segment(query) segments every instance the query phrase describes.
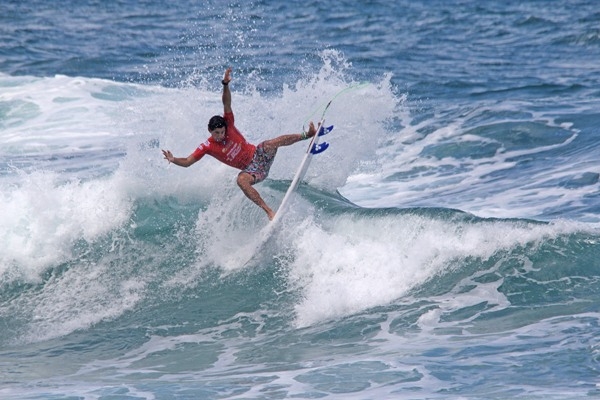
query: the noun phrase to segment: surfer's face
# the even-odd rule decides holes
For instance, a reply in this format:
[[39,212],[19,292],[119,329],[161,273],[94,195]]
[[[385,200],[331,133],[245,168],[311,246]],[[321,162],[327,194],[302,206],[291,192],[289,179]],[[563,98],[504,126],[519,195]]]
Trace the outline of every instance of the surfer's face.
[[216,128],[210,132],[214,140],[220,142],[224,140],[225,138],[226,127],[221,127],[220,128]]

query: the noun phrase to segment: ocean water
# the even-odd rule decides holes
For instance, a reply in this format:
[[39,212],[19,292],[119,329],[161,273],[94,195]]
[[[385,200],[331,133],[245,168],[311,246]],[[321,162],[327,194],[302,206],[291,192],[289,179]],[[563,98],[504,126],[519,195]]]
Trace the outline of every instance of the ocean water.
[[[5,1],[0,4],[0,399],[572,399],[600,397],[600,13],[596,0],[536,0],[493,2],[480,0],[426,1],[157,1]],[[233,67],[232,93],[237,125],[253,144],[283,133],[298,132],[333,99],[325,119],[336,128],[326,137],[331,148],[315,157],[283,223],[258,259],[244,264],[268,219],[236,188],[236,171],[208,158],[185,170],[163,160],[161,148],[185,157],[207,138],[206,121],[222,111],[220,79],[228,66]],[[305,150],[301,144],[281,149],[268,179],[256,186],[268,203],[277,207]]]

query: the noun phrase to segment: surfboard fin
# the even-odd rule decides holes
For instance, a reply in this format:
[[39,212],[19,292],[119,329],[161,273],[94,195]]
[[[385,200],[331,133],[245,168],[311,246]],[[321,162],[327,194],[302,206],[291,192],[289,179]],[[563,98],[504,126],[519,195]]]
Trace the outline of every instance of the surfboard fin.
[[328,127],[321,127],[318,133],[318,136],[323,136],[327,134],[333,130],[334,126],[332,125]]
[[318,154],[326,150],[329,146],[330,145],[326,142],[322,142],[314,145],[313,146],[310,152],[313,154]]

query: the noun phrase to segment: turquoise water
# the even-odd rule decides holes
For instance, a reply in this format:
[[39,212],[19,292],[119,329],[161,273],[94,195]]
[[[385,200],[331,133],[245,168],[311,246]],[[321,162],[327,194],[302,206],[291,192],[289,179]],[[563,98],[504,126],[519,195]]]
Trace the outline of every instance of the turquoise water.
[[[0,397],[8,399],[263,399],[308,398],[354,399],[493,398],[562,399],[598,396],[600,292],[598,123],[600,42],[595,2],[526,1],[497,4],[473,0],[450,2],[401,2],[391,8],[387,2],[174,2],[9,2],[0,6],[0,366]],[[260,257],[245,265],[267,221],[263,212],[247,200],[235,185],[235,171],[208,158],[186,170],[168,164],[161,158],[162,147],[184,157],[205,140],[208,117],[221,111],[220,80],[227,66],[233,66],[233,103],[237,124],[253,144],[282,133],[297,132],[333,98],[326,120],[336,128],[327,138],[331,148],[315,157],[286,218]],[[257,186],[269,205],[279,204],[305,151],[301,145],[282,149],[267,180]]]

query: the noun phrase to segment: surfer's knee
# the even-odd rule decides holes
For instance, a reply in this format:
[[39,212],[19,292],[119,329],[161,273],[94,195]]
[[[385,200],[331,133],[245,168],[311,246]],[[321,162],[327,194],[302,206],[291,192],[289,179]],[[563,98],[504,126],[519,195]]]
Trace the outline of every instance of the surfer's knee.
[[252,186],[255,182],[255,177],[252,175],[246,172],[240,172],[238,175],[237,179],[237,183],[239,187],[243,189],[247,187]]
[[280,138],[277,138],[273,139],[267,140],[261,143],[263,148],[265,152],[270,153],[268,154],[276,153],[279,146],[280,147],[281,145],[279,139]]

